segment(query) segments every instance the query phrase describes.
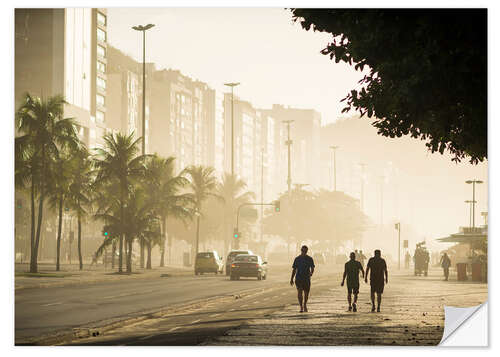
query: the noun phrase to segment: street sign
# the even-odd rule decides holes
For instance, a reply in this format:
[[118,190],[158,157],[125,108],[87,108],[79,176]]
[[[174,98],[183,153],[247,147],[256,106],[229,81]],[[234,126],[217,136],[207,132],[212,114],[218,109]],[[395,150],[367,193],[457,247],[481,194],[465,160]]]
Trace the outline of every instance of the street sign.
[[408,240],[404,240],[403,243],[403,248],[408,248]]

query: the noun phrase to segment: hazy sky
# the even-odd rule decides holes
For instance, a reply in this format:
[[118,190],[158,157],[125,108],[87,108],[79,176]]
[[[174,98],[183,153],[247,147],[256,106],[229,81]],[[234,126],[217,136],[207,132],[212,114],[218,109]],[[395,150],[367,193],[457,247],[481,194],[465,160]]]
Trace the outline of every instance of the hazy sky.
[[357,86],[357,82],[363,75],[347,65],[336,63],[320,53],[331,37],[327,35],[303,30],[300,25],[292,22],[291,12],[280,8],[108,8],[108,41],[114,46],[142,62],[142,36],[130,27],[134,25],[152,23],[157,26],[147,32],[146,49],[146,61],[156,63],[157,68],[179,69],[182,73],[205,82],[217,90],[222,90],[224,82],[234,81],[243,83],[237,89],[237,94],[243,99],[248,100],[258,107],[269,107],[274,103],[316,109],[322,114],[323,123],[328,123],[339,117],[343,104],[338,102],[353,88]]

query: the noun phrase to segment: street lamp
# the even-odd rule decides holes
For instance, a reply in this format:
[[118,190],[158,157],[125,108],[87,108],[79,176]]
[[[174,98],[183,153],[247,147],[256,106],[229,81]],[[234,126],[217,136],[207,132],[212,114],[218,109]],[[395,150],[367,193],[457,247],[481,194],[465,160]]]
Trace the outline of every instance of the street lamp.
[[473,190],[472,205],[472,227],[474,230],[475,226],[475,202],[476,204],[475,197],[475,184],[482,184],[483,182],[483,181],[473,179],[475,180],[469,180],[465,181],[465,183],[474,185],[473,186]]
[[143,137],[142,144],[142,153],[144,156],[146,152],[145,147],[146,132],[145,125],[145,106],[146,90],[145,67],[145,32],[155,26],[154,24],[149,24],[144,26],[140,25],[131,27],[134,30],[143,32],[143,84],[142,107],[142,133]]
[[292,184],[291,175],[291,149],[292,141],[290,138],[290,124],[294,122],[294,120],[284,120],[281,122],[287,125],[287,133],[288,131],[287,141],[285,142],[285,146],[286,144],[288,148],[288,176],[287,181],[288,189],[288,193],[290,196],[291,188],[291,182]]
[[333,152],[333,160],[334,182],[334,191],[337,191],[336,178],[336,149],[340,147],[338,146],[330,146],[330,150],[331,148]]
[[[472,226],[472,205],[473,201],[472,201],[470,200],[465,200],[464,202],[469,204],[469,228],[473,227]],[[476,202],[478,201],[474,201],[474,202]]]
[[234,176],[234,87],[239,85],[241,83],[237,82],[233,82],[229,83],[224,83],[225,86],[231,87],[231,175]]
[[360,178],[361,183],[360,202],[360,206],[362,213],[364,210],[364,184],[365,176],[364,178],[365,170],[365,166],[368,164],[362,163],[357,164],[361,167],[361,180]]
[[[142,137],[143,135],[142,142],[142,155],[146,155],[146,149],[145,145],[146,137],[145,112],[146,87],[145,68],[145,32],[155,26],[154,24],[148,24],[144,26],[140,25],[131,27],[132,29],[137,31],[141,31],[143,35],[143,78],[142,83],[143,81],[142,102]],[[141,240],[140,249],[140,260],[141,268],[144,268],[144,242],[145,241]]]

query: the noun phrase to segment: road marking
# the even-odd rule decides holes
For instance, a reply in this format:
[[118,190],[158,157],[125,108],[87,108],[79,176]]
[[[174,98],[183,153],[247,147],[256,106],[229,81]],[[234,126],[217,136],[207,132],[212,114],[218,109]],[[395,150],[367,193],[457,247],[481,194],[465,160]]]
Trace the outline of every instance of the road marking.
[[247,307],[249,305],[247,304],[243,304],[245,305],[241,305],[241,307]]
[[278,298],[280,296],[276,295],[274,296],[272,297],[274,298]]
[[181,327],[175,327],[171,329],[166,332],[172,332],[180,328]]
[[143,340],[156,336],[154,335],[148,335],[144,336],[140,338],[139,339],[139,340]]
[[215,313],[217,314],[210,315],[209,317],[216,317],[222,315],[219,313]]
[[258,304],[259,302],[260,301],[257,301],[253,302],[253,304]]
[[202,320],[200,319],[198,319],[193,321],[192,320],[191,324],[194,324]]
[[57,303],[52,303],[41,305],[42,306],[50,306],[59,305],[63,303],[61,302],[55,302]]
[[233,309],[229,309],[228,311],[233,312],[231,311],[235,311],[234,307]]

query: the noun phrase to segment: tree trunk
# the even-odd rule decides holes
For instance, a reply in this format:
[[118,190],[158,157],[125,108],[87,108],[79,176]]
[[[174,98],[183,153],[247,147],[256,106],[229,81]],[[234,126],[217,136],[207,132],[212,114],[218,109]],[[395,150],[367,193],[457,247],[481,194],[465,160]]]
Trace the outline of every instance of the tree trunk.
[[123,272],[122,268],[123,258],[123,235],[120,235],[119,246],[119,251],[118,268],[118,272],[121,273]]
[[79,266],[79,270],[83,270],[83,262],[81,248],[81,214],[82,213],[78,212],[78,248]]
[[199,241],[200,223],[200,217],[198,214],[197,219],[197,223],[196,238],[195,253],[196,255],[199,251]]
[[34,188],[33,177],[32,175],[31,190],[31,234],[30,255],[30,271],[31,273],[31,268],[33,264],[33,259],[34,251],[35,243],[34,245],[35,239],[35,208],[36,210],[35,203],[35,197]]
[[56,260],[56,271],[60,271],[60,250],[61,242],[62,226],[62,222],[63,202],[63,195],[61,194],[59,202],[59,216],[57,238]]
[[152,268],[151,256],[152,250],[152,246],[150,241],[146,242],[147,250],[147,260],[146,269],[147,269],[151,270]]
[[112,246],[111,268],[114,269],[115,267],[115,263],[116,247],[116,243],[117,242],[113,241]]
[[132,239],[127,239],[128,243],[127,262],[126,269],[127,273],[131,273],[132,271]]
[[160,244],[161,257],[160,262],[160,267],[164,267],[165,263],[165,258],[164,260],[165,254],[165,247],[167,239],[166,232],[166,217],[161,217],[160,227],[161,231],[161,236],[162,238]]
[[33,248],[30,264],[30,272],[32,273],[36,273],[38,272],[38,268],[37,264],[38,260],[38,251],[42,224],[43,204],[44,200],[44,196],[43,187],[40,194],[38,212],[36,232],[35,236],[34,249]]
[[143,268],[144,268],[145,258],[144,252],[145,244],[143,237],[142,239],[141,237],[140,242],[140,267]]

